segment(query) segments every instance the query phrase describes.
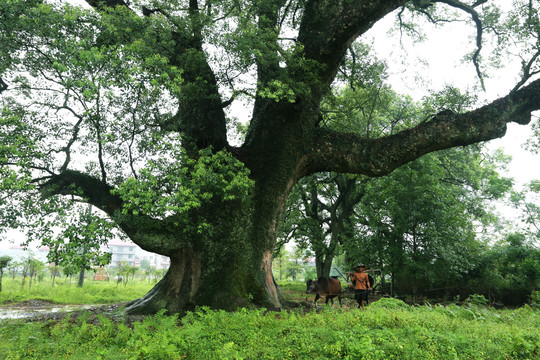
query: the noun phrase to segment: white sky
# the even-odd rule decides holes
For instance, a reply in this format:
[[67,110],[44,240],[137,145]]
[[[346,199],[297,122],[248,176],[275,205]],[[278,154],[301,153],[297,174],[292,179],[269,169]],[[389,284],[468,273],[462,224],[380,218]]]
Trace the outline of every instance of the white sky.
[[[462,62],[465,53],[475,50],[475,43],[472,37],[476,34],[476,30],[472,22],[463,22],[441,29],[435,29],[428,25],[425,31],[430,39],[424,42],[413,44],[405,37],[395,34],[383,40],[379,37],[372,44],[380,58],[389,61],[390,73],[389,81],[394,89],[401,93],[410,95],[417,99],[429,94],[431,90],[441,89],[448,84],[452,84],[462,89],[473,89],[478,83],[478,78],[472,62]],[[540,166],[536,165],[540,159],[540,155],[535,155],[524,149],[522,144],[533,135],[530,125],[520,125],[510,122],[506,135],[502,138],[493,140],[488,143],[488,149],[503,148],[505,153],[512,156],[512,162],[508,168],[508,176],[514,177],[517,185],[521,185],[533,179],[540,179]],[[489,77],[485,78],[486,91],[477,93],[482,100],[492,101],[499,97],[506,95],[514,86],[519,72],[520,64],[516,61],[508,61],[505,68],[489,72]],[[392,16],[388,16],[375,25],[371,32],[379,35],[386,33],[396,18]],[[507,9],[513,5],[507,0],[497,0],[496,3]],[[428,83],[420,85],[416,80],[421,77],[429,79]],[[399,58],[404,51],[407,55],[407,59]],[[428,60],[427,65],[420,62],[422,58]],[[490,51],[484,47],[483,52]],[[539,115],[537,111],[535,118]]]
[[[472,63],[463,64],[461,60],[465,53],[474,49],[474,41],[469,37],[476,32],[471,23],[462,23],[450,31],[446,29],[439,31],[429,29],[430,41],[419,44],[408,43],[406,39],[400,39],[399,34],[395,34],[392,38],[385,39],[379,35],[384,34],[391,26],[395,17],[389,16],[376,24],[370,33],[377,34],[377,40],[372,43],[380,58],[388,60],[390,67],[390,81],[395,90],[401,93],[410,95],[417,99],[429,94],[430,90],[442,88],[446,84],[451,84],[470,89],[478,80]],[[530,125],[526,126],[510,124],[506,135],[501,139],[491,141],[488,146],[493,149],[501,147],[508,154],[512,156],[513,160],[509,167],[508,176],[514,177],[517,185],[521,185],[533,179],[540,179],[539,155],[534,155],[523,149],[522,145],[531,135]],[[516,63],[510,65],[507,69],[494,73],[492,78],[486,80],[486,93],[480,94],[481,97],[492,100],[507,93],[513,86],[518,69]],[[429,83],[420,85],[415,80],[419,77],[426,77],[430,79]],[[7,234],[8,239],[19,238],[18,232],[11,232]],[[11,246],[6,240],[0,243],[0,249]],[[402,59],[398,56],[406,50],[409,59]],[[417,59],[423,58],[428,59],[429,65],[424,65]],[[505,0],[498,0],[497,2],[508,6],[509,2]]]

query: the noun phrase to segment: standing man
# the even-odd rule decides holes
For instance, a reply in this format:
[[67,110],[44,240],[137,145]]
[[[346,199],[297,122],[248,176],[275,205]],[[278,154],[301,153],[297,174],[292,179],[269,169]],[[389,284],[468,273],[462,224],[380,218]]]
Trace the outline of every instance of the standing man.
[[348,275],[354,285],[355,293],[355,299],[358,303],[358,308],[364,309],[364,305],[368,298],[368,291],[372,289],[367,273],[365,273],[366,265],[360,264],[355,267],[355,273],[349,272]]

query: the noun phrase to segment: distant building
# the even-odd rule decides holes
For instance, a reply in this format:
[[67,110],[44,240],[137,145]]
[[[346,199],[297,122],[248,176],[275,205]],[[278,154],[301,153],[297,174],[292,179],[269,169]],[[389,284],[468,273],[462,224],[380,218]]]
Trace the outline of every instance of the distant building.
[[130,241],[123,241],[116,239],[108,242],[108,248],[112,255],[110,267],[116,267],[123,262],[133,266],[140,266],[141,260],[148,260],[151,266],[158,269],[168,268],[170,264],[170,261],[168,257],[145,251],[132,242]]
[[130,265],[135,265],[138,263],[138,259],[136,257],[136,251],[137,245],[131,242],[126,242],[119,240],[113,240],[108,243],[108,247],[112,255],[110,266],[115,268],[123,262],[125,262]]
[[170,260],[168,257],[153,253],[144,251],[145,250],[140,249],[140,260],[148,260],[151,266],[157,269],[161,269],[168,268],[170,264]]

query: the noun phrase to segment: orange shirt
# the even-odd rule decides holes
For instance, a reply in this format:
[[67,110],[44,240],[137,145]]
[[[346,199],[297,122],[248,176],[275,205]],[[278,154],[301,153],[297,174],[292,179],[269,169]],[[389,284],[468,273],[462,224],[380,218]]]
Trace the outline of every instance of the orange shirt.
[[363,272],[357,272],[352,275],[351,278],[356,281],[355,288],[355,290],[366,290],[371,287],[369,281],[369,279],[367,273]]

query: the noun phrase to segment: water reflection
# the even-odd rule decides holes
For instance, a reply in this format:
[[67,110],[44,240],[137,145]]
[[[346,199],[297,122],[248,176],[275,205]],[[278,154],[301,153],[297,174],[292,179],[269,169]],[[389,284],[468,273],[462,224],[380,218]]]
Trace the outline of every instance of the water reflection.
[[94,307],[97,305],[65,305],[51,304],[37,307],[35,306],[17,306],[17,305],[6,307],[0,307],[0,320],[5,319],[14,319],[31,317],[37,315],[45,313],[50,313],[67,312],[72,311],[89,309]]

